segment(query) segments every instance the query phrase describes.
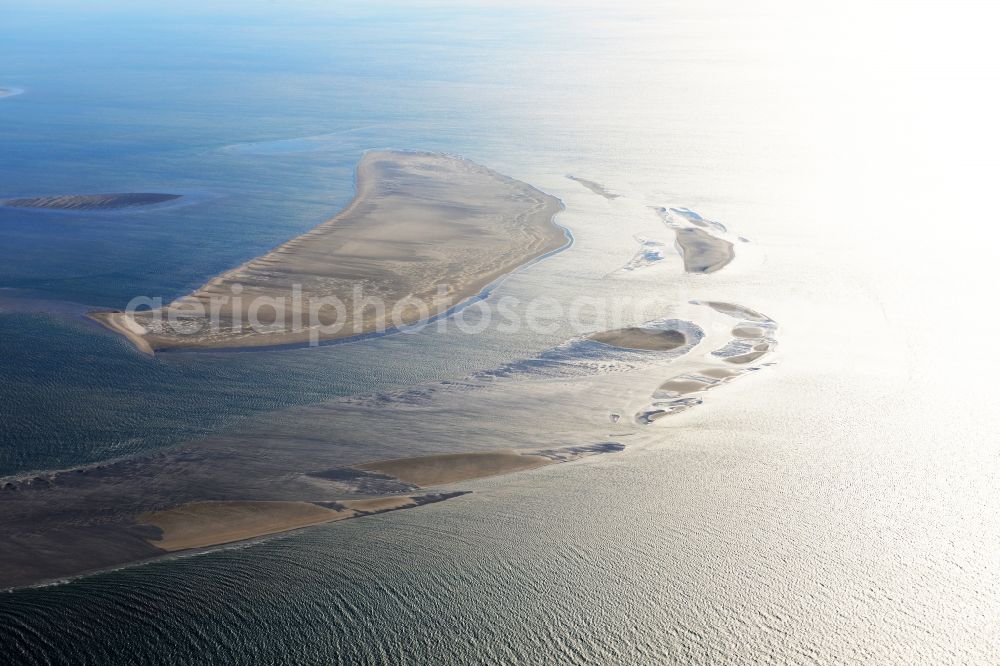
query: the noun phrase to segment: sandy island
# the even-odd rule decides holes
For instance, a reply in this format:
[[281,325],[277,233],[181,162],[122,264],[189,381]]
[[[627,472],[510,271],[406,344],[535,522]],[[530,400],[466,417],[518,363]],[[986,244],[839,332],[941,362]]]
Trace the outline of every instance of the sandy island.
[[[158,311],[126,313],[93,313],[90,317],[125,336],[143,350],[240,348],[299,344],[352,337],[414,323],[440,314],[477,295],[502,276],[531,261],[568,245],[566,232],[552,221],[561,206],[559,200],[526,184],[461,158],[437,154],[390,151],[368,151],[357,166],[355,199],[332,219],[271,251],[213,279],[198,290]],[[322,301],[333,298],[345,305],[341,310]],[[184,323],[176,327],[167,321],[170,314]],[[370,304],[373,299],[385,304],[383,312]],[[214,311],[218,326],[209,325]]]
[[664,329],[632,327],[591,334],[588,339],[621,348],[651,351],[670,351],[681,347],[688,343],[686,335],[681,331],[673,329]]
[[675,229],[677,245],[682,255],[686,272],[693,273],[711,273],[719,270],[729,264],[735,256],[732,243],[723,239],[716,237],[701,229],[691,228]]
[[179,199],[182,195],[158,193],[112,193],[108,194],[59,195],[1,200],[0,205],[16,208],[69,211],[103,211],[153,205]]

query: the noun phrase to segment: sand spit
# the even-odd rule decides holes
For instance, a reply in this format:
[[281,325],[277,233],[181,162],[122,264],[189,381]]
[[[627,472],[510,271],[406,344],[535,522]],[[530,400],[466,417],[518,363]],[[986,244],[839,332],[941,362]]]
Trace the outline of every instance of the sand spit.
[[596,182],[572,175],[566,175],[569,179],[579,183],[596,194],[597,194],[609,200],[612,200],[620,197],[621,195],[610,191],[600,184]]
[[668,351],[684,346],[688,341],[686,335],[680,330],[635,327],[631,327],[592,334],[589,339],[601,343],[621,348],[652,351]]
[[[552,222],[562,203],[535,188],[464,159],[446,155],[392,151],[367,152],[357,167],[355,199],[334,218],[273,250],[211,280],[205,286],[159,310],[132,313],[95,313],[90,316],[114,331],[143,337],[149,349],[226,349],[303,344],[354,337],[423,321],[482,293],[492,283],[521,266],[567,245],[567,233]],[[374,300],[384,304],[384,310],[371,305]],[[329,305],[335,298],[343,307]]]
[[0,205],[16,208],[82,212],[87,211],[106,211],[154,205],[179,199],[182,195],[158,193],[111,193],[107,194],[63,195],[8,199],[0,201]]
[[636,237],[640,247],[627,264],[619,270],[625,272],[631,272],[655,265],[664,259],[667,246],[664,242]]
[[9,97],[21,94],[24,90],[17,88],[0,88],[0,98]]

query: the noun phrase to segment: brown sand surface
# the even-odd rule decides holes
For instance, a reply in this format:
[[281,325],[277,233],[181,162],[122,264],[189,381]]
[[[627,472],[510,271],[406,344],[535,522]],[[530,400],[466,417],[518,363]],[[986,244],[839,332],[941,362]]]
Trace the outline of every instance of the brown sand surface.
[[602,185],[596,182],[572,175],[566,177],[579,183],[596,194],[597,194],[609,200],[613,200],[622,196],[608,190]]
[[724,380],[741,375],[745,371],[739,370],[732,370],[725,368],[720,368],[710,367],[698,370],[698,373],[707,377],[720,380]]
[[162,530],[162,538],[149,540],[154,545],[167,552],[217,545],[295,529],[311,525],[353,517],[358,514],[354,509],[338,510],[326,508],[308,502],[294,501],[206,501],[189,503],[174,508],[144,513],[137,518],[137,522],[154,526]]
[[719,270],[732,261],[735,256],[732,243],[717,237],[701,229],[691,228],[675,229],[677,243],[683,257],[686,272],[693,273],[711,273]]
[[434,455],[373,462],[353,466],[358,469],[385,474],[418,486],[432,486],[504,474],[541,467],[553,463],[552,460],[539,456],[521,454],[514,451],[499,451],[495,452],[469,453]]
[[714,387],[716,384],[686,377],[677,377],[669,380],[663,383],[658,390],[673,393],[679,395],[685,395],[706,390]]
[[348,500],[341,500],[338,503],[350,509],[360,513],[377,513],[412,507],[417,505],[415,501],[412,497],[381,497],[377,498],[372,498]]
[[687,339],[683,332],[671,329],[659,329],[634,327],[594,333],[589,339],[616,347],[653,351],[667,351],[679,348],[687,343]]
[[[239,348],[306,343],[350,337],[423,321],[481,293],[490,283],[535,259],[566,245],[566,233],[552,221],[562,204],[556,199],[528,185],[461,158],[438,154],[391,151],[367,152],[357,167],[357,193],[350,205],[332,219],[269,252],[215,278],[190,295],[178,299],[161,310],[116,316],[112,313],[92,313],[94,319],[120,333],[125,329],[124,316],[146,331],[140,334],[152,350]],[[183,320],[183,327],[170,324],[170,315]]]

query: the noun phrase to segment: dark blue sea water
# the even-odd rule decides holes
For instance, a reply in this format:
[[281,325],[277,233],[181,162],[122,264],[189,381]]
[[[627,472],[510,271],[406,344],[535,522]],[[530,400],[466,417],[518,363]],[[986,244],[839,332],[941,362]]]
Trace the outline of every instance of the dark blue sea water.
[[[0,288],[16,289],[19,297],[119,308],[139,294],[170,300],[329,218],[353,196],[353,168],[364,149],[394,147],[464,153],[476,149],[487,123],[475,88],[496,85],[480,35],[491,34],[498,50],[514,46],[541,28],[526,14],[515,29],[500,10],[421,11],[396,8],[328,9],[319,5],[290,11],[265,4],[239,8],[135,10],[120,6],[93,13],[62,6],[58,13],[30,6],[4,9],[10,37],[2,44],[3,75],[30,90],[0,106],[0,198],[71,193],[149,191],[185,194],[187,205],[116,213],[63,213],[0,208]],[[392,342],[374,346],[251,355],[176,355],[154,361],[139,357],[122,341],[77,318],[36,314],[47,307],[41,302],[21,313],[0,314],[0,406],[0,474],[60,467],[133,453],[207,432],[252,413],[441,376],[458,376],[512,358],[519,345],[490,346],[468,338],[415,355]],[[492,136],[515,133],[516,118],[489,129]],[[480,61],[456,68],[453,61],[472,51]]]
[[[146,357],[79,316],[90,307],[119,308],[136,295],[175,297],[329,218],[353,195],[352,168],[365,149],[386,147],[459,153],[562,198],[574,247],[505,281],[498,295],[645,299],[648,318],[668,318],[692,298],[744,303],[781,322],[778,364],[712,394],[704,405],[652,426],[656,445],[461,486],[472,494],[427,507],[323,526],[269,540],[0,595],[0,664],[255,663],[626,663],[998,663],[1000,418],[995,397],[995,269],[1000,238],[989,218],[1000,150],[993,93],[999,62],[981,5],[927,3],[639,3],[601,8],[585,3],[70,2],[44,0],[0,4],[0,85],[25,91],[0,100],[0,197],[139,191],[183,193],[185,205],[114,213],[51,213],[0,208],[0,476],[137,454],[263,419],[280,427],[298,405],[467,375],[538,355],[574,334],[564,320],[547,332],[421,333],[316,349]],[[688,207],[750,239],[731,266],[711,276],[621,271],[649,239],[668,249],[673,241],[652,207]],[[481,405],[482,428],[449,439],[518,431],[544,433],[549,421],[521,422],[509,401],[501,416]],[[608,202],[565,175],[594,180],[623,197]],[[606,413],[579,426],[604,433]],[[379,447],[409,450],[404,437]]]

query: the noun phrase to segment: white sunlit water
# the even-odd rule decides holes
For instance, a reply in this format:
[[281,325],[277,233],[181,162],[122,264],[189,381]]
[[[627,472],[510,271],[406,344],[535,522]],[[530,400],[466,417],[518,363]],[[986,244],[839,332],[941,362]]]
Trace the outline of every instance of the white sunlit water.
[[[998,245],[991,190],[997,171],[996,66],[986,10],[972,5],[735,3],[598,10],[587,6],[367,7],[333,10],[320,5],[150,9],[106,6],[86,17],[63,8],[61,19],[28,7],[9,10],[0,86],[24,91],[0,102],[0,198],[73,192],[196,191],[211,195],[198,205],[108,217],[0,211],[0,285],[41,300],[117,307],[137,292],[176,295],[318,223],[351,197],[351,167],[363,149],[386,146],[459,153],[562,198],[574,247],[506,280],[496,294],[644,298],[646,320],[680,316],[690,300],[739,302],[779,322],[777,363],[708,394],[704,404],[647,426],[653,442],[624,452],[463,485],[475,493],[429,507],[318,528],[258,543],[7,594],[0,597],[0,650],[14,662],[497,663],[993,663],[1000,620],[1000,475],[993,296]],[[342,396],[461,377],[541,354],[575,334],[566,323],[550,333],[392,336],[360,345],[258,354],[166,355],[150,362],[118,340],[64,316],[19,311],[2,315],[3,474],[72,465],[145,450],[229,428],[235,421]],[[731,265],[713,275],[684,275],[675,256],[623,273],[647,240],[672,246],[673,236],[652,207],[688,208],[748,239]],[[596,181],[622,197],[607,201],[565,175]]]

